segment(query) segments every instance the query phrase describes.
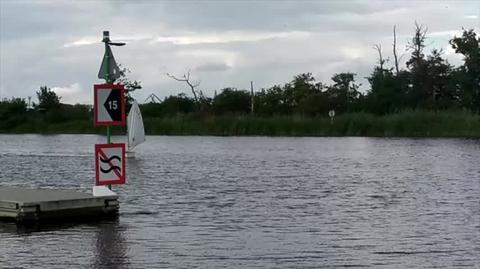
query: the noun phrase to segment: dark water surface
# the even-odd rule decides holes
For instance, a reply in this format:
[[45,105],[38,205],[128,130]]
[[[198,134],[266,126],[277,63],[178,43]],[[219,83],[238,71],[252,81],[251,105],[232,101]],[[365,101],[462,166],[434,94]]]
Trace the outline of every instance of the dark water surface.
[[[218,137],[147,137],[147,142],[138,148],[136,158],[127,161],[128,185],[113,187],[122,196],[119,220],[90,223],[55,225],[26,229],[10,224],[0,224],[0,267],[91,268],[315,268],[323,267],[402,268],[480,268],[480,140],[454,139],[301,138]],[[71,189],[89,191],[94,180],[94,143],[104,143],[105,138],[93,135],[0,135],[0,185]]]

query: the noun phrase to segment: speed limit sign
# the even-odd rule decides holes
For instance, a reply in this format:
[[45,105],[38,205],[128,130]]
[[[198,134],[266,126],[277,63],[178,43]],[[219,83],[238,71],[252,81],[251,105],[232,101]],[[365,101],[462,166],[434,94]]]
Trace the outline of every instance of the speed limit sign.
[[126,121],[125,120],[125,109],[124,86],[122,85],[94,85],[94,120],[96,126],[124,126]]

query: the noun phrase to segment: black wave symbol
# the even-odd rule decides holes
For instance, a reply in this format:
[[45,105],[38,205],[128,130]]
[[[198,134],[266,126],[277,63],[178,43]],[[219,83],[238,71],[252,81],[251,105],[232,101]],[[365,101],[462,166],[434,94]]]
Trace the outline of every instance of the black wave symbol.
[[104,163],[108,163],[115,159],[119,161],[121,161],[120,157],[116,155],[112,155],[114,156],[109,157],[111,158],[105,159],[101,156],[100,155],[100,160]]
[[103,173],[108,173],[113,170],[119,170],[117,171],[121,172],[121,168],[118,166],[112,166],[108,169],[103,169],[101,166],[100,169],[102,172]]

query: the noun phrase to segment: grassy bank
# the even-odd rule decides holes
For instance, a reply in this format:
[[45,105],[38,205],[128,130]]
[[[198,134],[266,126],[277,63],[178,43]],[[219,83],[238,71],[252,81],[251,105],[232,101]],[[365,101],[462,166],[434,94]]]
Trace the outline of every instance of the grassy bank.
[[[396,114],[380,116],[364,113],[355,113],[336,116],[332,125],[329,118],[320,117],[284,116],[265,117],[243,116],[210,116],[206,117],[182,116],[167,118],[148,118],[144,119],[147,134],[165,135],[208,135],[231,136],[253,135],[266,136],[372,136],[387,137],[391,136],[410,137],[480,137],[480,116],[465,112],[443,112],[408,111]],[[106,128],[95,128],[90,120],[80,120],[67,122],[48,124],[44,122],[28,121],[9,130],[4,130],[3,133],[104,133]],[[120,134],[124,133],[124,128],[115,127],[113,133]]]
[[329,118],[313,118],[297,116],[283,116],[263,118],[247,116],[229,117],[215,117],[198,119],[183,117],[164,119],[145,119],[147,131],[153,134],[176,135],[253,135],[276,136],[388,136],[431,137],[480,137],[480,116],[464,112],[430,112],[410,111],[392,115],[380,116],[363,113],[357,113],[341,115],[335,118],[332,125]]

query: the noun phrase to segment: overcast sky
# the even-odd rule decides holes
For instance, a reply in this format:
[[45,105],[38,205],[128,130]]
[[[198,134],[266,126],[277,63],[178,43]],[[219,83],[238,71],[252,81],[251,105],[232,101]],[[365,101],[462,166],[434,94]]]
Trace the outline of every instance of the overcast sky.
[[459,65],[462,59],[449,48],[448,40],[461,33],[462,28],[473,28],[480,34],[480,1],[283,1],[62,1],[32,1],[0,0],[0,97],[31,97],[36,100],[35,92],[41,85],[47,85],[60,95],[64,103],[92,103],[93,84],[103,83],[97,76],[103,54],[102,30],[110,30],[111,40],[128,42],[125,47],[114,47],[113,51],[117,62],[132,70],[129,78],[142,81],[143,89],[133,93],[141,104],[151,92],[161,97],[182,92],[191,94],[186,85],[166,77],[167,72],[180,76],[190,69],[193,79],[201,81],[200,88],[206,95],[212,96],[214,92],[226,87],[248,89],[252,80],[256,89],[289,82],[296,74],[311,72],[318,81],[331,85],[331,75],[340,72],[355,72],[364,90],[369,87],[364,78],[371,72],[376,60],[376,53],[372,48],[373,44],[381,43],[385,57],[391,57],[392,27],[397,24],[398,48],[402,54],[409,37],[413,34],[415,21],[428,27],[428,51],[434,48],[445,49],[445,55],[452,64]]

